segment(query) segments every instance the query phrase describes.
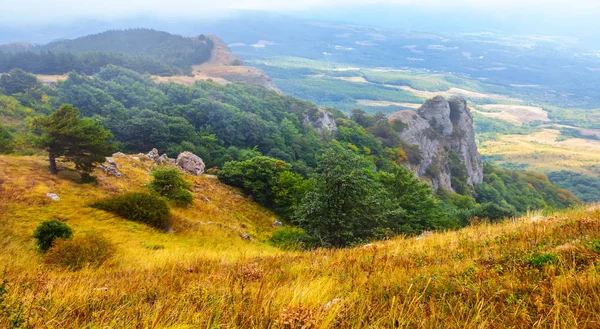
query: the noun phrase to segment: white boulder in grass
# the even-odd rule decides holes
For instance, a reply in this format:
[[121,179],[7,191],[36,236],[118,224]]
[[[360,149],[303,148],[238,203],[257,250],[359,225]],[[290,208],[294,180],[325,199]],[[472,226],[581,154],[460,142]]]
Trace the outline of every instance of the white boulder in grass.
[[202,159],[196,155],[190,152],[183,152],[178,155],[176,162],[177,167],[183,171],[192,175],[199,176],[204,173],[205,165]]

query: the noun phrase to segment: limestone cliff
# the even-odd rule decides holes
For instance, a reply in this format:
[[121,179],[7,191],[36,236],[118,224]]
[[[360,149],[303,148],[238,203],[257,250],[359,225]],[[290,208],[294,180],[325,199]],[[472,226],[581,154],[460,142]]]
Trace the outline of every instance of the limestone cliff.
[[[431,179],[433,187],[436,191],[441,187],[453,192],[461,181],[466,180],[466,184],[471,186],[483,182],[483,169],[482,160],[476,146],[472,115],[464,98],[452,98],[447,100],[440,96],[429,100],[415,112],[407,110],[394,113],[389,116],[390,121],[399,122],[403,128],[399,135],[402,140],[407,144],[418,147],[416,160],[412,161],[411,165],[419,177],[426,176]],[[453,174],[455,179],[453,185]]]
[[335,121],[335,118],[332,113],[321,107],[306,110],[304,114],[304,118],[303,123],[306,126],[310,125],[316,130],[321,133],[328,132],[334,135],[337,133],[337,125]]

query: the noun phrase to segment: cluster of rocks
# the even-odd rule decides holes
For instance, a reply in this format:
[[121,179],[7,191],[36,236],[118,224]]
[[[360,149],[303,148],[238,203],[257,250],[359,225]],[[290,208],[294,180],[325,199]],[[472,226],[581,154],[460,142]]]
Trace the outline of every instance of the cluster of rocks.
[[121,177],[122,173],[118,170],[118,166],[112,157],[107,157],[106,160],[105,164],[100,165],[97,167],[108,175],[116,177]]
[[176,159],[171,159],[165,154],[160,155],[157,149],[155,148],[146,154],[141,153],[136,156],[129,156],[121,152],[115,153],[110,157],[106,158],[106,162],[98,166],[99,169],[103,171],[108,175],[116,177],[121,177],[122,173],[118,171],[118,166],[113,158],[120,157],[126,157],[135,160],[140,161],[143,159],[148,159],[159,165],[171,165],[176,166],[183,171],[192,175],[199,176],[203,174],[205,169],[205,165],[202,159],[196,155],[190,152],[186,152],[180,153]]
[[476,145],[473,121],[473,117],[464,98],[458,97],[448,99],[438,96],[429,100],[415,112],[409,110],[393,113],[388,117],[390,121],[400,122],[405,128],[400,132],[399,137],[408,144],[417,145],[420,159],[417,163],[410,163],[419,177],[426,175],[431,178],[433,187],[437,191],[441,186],[449,191],[454,191],[451,184],[452,175],[451,170],[451,152],[454,152],[465,168],[468,176],[467,184],[472,186],[483,182],[483,168],[482,159]]

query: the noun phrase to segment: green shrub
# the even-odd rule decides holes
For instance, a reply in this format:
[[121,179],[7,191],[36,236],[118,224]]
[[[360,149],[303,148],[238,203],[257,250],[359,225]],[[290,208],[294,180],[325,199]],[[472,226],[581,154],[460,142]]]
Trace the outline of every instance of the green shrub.
[[534,267],[538,267],[539,268],[543,267],[548,264],[554,264],[558,263],[559,258],[556,254],[552,253],[547,253],[545,254],[541,254],[533,256],[530,260],[530,264]]
[[4,126],[0,124],[0,154],[8,154],[14,152],[14,141],[13,137],[10,133]]
[[136,222],[140,222],[160,229],[166,229],[170,226],[169,208],[166,202],[161,198],[157,196],[145,193],[126,193],[95,202],[92,206],[99,209],[111,212],[125,218]]
[[596,240],[591,243],[591,250],[596,252],[599,253],[600,253],[600,240]]
[[173,191],[165,195],[166,198],[170,200],[178,207],[185,207],[192,204],[193,202],[193,195],[189,192],[185,190],[176,190],[178,191]]
[[57,220],[50,220],[42,222],[35,231],[33,236],[37,241],[38,246],[41,251],[45,252],[52,247],[53,243],[56,239],[70,239],[72,236],[72,229],[67,225]]
[[281,228],[276,231],[272,235],[268,242],[271,245],[279,248],[285,250],[296,250],[305,249],[309,245],[310,237],[304,230],[297,228]]
[[152,172],[154,179],[149,185],[149,189],[173,201],[177,207],[184,207],[193,204],[193,197],[189,190],[191,190],[191,184],[184,179],[180,169],[173,167],[157,167]]
[[69,240],[57,239],[54,245],[48,251],[45,259],[45,263],[53,266],[57,266],[69,269],[73,271],[79,270],[88,267],[99,267],[114,254],[115,250],[114,246],[105,238],[101,235],[97,234],[91,234],[85,236],[79,237]]
[[514,209],[497,205],[492,203],[485,203],[479,206],[478,206],[467,213],[467,218],[477,217],[481,219],[486,219],[492,222],[496,222],[508,218],[516,217],[518,214]]

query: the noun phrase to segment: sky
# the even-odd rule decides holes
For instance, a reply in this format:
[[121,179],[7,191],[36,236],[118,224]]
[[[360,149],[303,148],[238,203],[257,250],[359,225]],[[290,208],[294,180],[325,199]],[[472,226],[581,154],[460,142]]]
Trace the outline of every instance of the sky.
[[171,23],[177,23],[178,19],[199,22],[208,22],[237,15],[241,11],[264,11],[297,16],[303,18],[343,22],[429,32],[470,32],[499,31],[514,34],[539,34],[568,36],[594,47],[600,47],[600,41],[597,37],[600,32],[600,9],[599,0],[305,0],[301,1],[285,0],[100,0],[0,0],[0,34],[3,28],[26,30],[39,29],[36,33],[43,34],[46,25],[61,26],[65,29],[71,29],[83,20],[92,25],[96,22],[131,21],[135,18],[147,18],[167,20]]
[[360,7],[394,6],[399,9],[406,7],[415,7],[450,10],[463,9],[491,13],[502,11],[507,13],[526,12],[533,15],[546,14],[573,19],[580,17],[590,17],[600,14],[600,7],[597,0],[438,0],[305,0],[301,1],[279,0],[152,0],[37,0],[2,0],[3,4],[0,14],[0,21],[12,24],[35,21],[40,22],[69,18],[87,16],[110,19],[133,15],[184,16],[195,16],[200,17],[225,15],[234,10],[253,10],[300,13],[304,12],[345,10]]

